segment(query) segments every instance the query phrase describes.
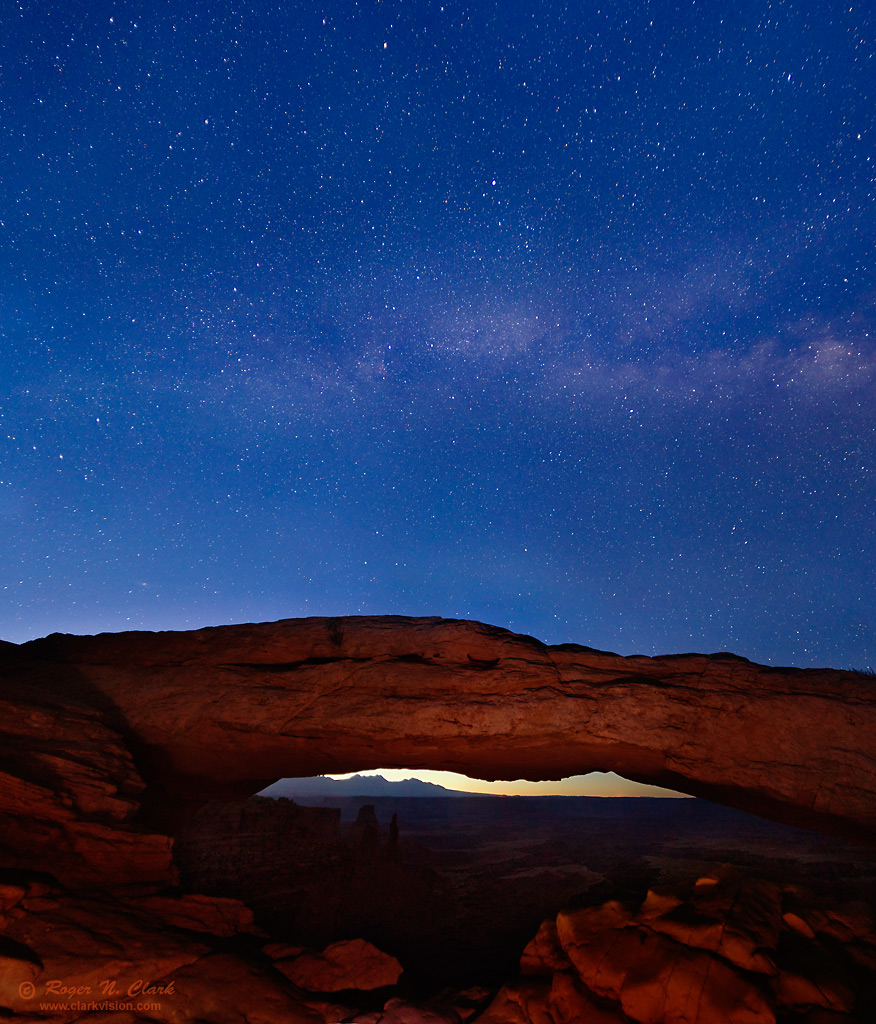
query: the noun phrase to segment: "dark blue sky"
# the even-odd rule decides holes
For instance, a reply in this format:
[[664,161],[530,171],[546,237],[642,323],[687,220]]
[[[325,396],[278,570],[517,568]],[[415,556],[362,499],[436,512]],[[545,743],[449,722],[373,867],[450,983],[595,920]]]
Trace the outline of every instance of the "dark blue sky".
[[477,618],[556,642],[571,640],[624,653],[730,650],[763,662],[850,667],[876,665],[876,254],[876,42],[869,4],[454,2],[116,3],[23,1],[8,6],[0,24],[0,201],[0,397],[2,408],[0,636],[17,641],[55,631],[179,628],[313,614],[395,613]]

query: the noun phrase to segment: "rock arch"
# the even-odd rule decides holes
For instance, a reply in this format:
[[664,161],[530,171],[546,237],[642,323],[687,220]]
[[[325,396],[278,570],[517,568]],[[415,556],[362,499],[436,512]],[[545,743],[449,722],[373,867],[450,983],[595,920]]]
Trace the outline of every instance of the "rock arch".
[[[728,654],[625,657],[572,644],[549,647],[532,638],[472,621],[386,616],[305,619],[162,633],[135,632],[82,637],[58,634],[4,651],[26,695],[59,688],[61,703],[116,733],[143,784],[123,783],[120,790],[140,803],[155,831],[168,832],[155,808],[183,808],[209,797],[249,795],[281,776],[309,775],[395,766],[446,769],[488,779],[547,779],[609,769],[636,781],[662,785],[788,823],[872,843],[876,838],[876,690],[872,679],[850,672],[768,668]],[[79,759],[88,758],[87,742],[80,741]]]

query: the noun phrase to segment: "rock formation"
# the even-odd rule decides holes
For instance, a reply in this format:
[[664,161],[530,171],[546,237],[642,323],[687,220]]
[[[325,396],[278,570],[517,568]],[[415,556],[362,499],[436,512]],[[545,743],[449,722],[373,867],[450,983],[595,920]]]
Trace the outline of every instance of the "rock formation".
[[223,951],[217,939],[234,935],[253,935],[252,914],[236,901],[186,897],[176,898],[75,893],[45,883],[0,884],[0,1007],[38,1020],[69,1021],[81,1019],[122,1021],[156,1020],[165,1021],[208,1020],[214,1024],[240,1024],[255,1005],[261,1009],[260,1021],[320,1024],[325,1019],[318,1002],[310,1006],[292,986],[284,985],[271,968]]
[[[637,781],[659,784],[789,823],[872,842],[876,837],[876,691],[872,679],[851,672],[767,668],[730,655],[623,657],[570,644],[548,647],[534,639],[474,622],[390,617],[294,620],[175,633],[127,633],[82,637],[53,635],[6,652],[25,694],[42,695],[47,684],[58,685],[75,713],[112,736],[78,739],[91,771],[103,771],[116,801],[132,791],[121,760],[132,755],[145,785],[140,821],[167,830],[171,805],[181,814],[210,797],[247,796],[277,779],[381,767],[430,767],[486,778],[555,779],[592,770],[612,770]],[[87,752],[125,743],[109,765]],[[95,805],[80,805],[77,821],[98,811]],[[45,759],[31,757],[32,768],[47,772]],[[104,813],[126,816],[128,807]]]
[[[351,1012],[289,981],[304,950],[288,947],[275,957],[247,907],[234,900],[180,893],[173,850],[208,799],[243,799],[278,778],[383,767],[443,768],[483,778],[556,778],[593,770],[613,770],[632,779],[668,786],[769,817],[872,844],[876,839],[876,689],[871,678],[847,672],[765,668],[728,655],[625,658],[575,645],[548,647],[531,638],[472,622],[382,617],[295,620],[176,633],[50,637],[19,646],[0,643],[0,1011],[54,1021],[209,1021],[213,1024],[340,1021]],[[612,904],[562,915],[523,956],[532,977],[504,992],[485,1020],[554,1022],[586,1019],[661,1024],[697,1020],[773,1021],[777,1009],[789,1019],[851,1021],[861,1005],[860,978],[876,974],[872,922],[865,912],[817,910],[790,889],[739,890],[729,903],[720,878],[683,897],[658,891],[641,907]],[[396,1000],[366,1019],[417,1021],[463,1019],[479,1007],[418,1008]],[[103,1005],[134,992],[131,1008]],[[260,829],[242,810],[235,827]],[[367,846],[373,823],[364,819],[360,831]]]
[[285,937],[294,932],[309,944],[329,942],[335,936],[351,857],[341,840],[340,811],[326,808],[300,807],[287,799],[274,800],[256,797],[249,800],[225,803],[211,801],[198,810],[174,839],[174,861],[178,868],[180,884],[186,891],[239,899],[255,913],[257,924],[274,934]]
[[299,806],[288,799],[255,798],[229,803],[210,801],[197,811],[174,839],[174,858],[181,886],[187,891],[238,899],[254,912],[256,924],[274,936],[319,948],[342,936],[366,939],[387,949],[404,949],[413,957],[420,945],[419,959],[430,955],[428,944],[418,941],[418,932],[448,914],[447,885],[428,865],[406,861],[380,826],[373,805],[361,807],[356,823],[342,829],[338,809]]
[[639,908],[612,901],[602,905],[564,913],[544,924],[521,958],[521,980],[504,988],[479,1020],[485,1024],[563,1024],[568,1021],[591,1021],[597,1024],[686,1024],[775,1024],[777,1019],[823,1024],[870,1020],[875,1010],[873,979],[876,968],[876,928],[871,910],[861,904],[819,909],[810,894],[727,870],[699,879],[689,892],[652,890]]
[[63,666],[34,663],[12,645],[0,646],[0,751],[0,868],[38,869],[71,886],[95,884],[103,887],[129,883],[157,886],[176,880],[169,837],[135,823],[147,788],[135,765],[130,734],[105,698],[87,691]]

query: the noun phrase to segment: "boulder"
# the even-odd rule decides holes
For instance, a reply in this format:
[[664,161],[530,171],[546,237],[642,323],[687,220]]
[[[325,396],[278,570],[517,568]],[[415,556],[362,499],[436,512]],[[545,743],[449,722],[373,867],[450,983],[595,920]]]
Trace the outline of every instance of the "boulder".
[[[875,950],[872,916],[861,903],[840,907],[828,905],[796,886],[784,886],[727,867],[688,887],[651,891],[638,908],[616,901],[559,914],[556,921],[543,924],[521,958],[522,979],[503,988],[480,1020],[488,1024],[564,1024],[575,1021],[656,1024],[774,1024],[777,1020],[813,1023],[865,1020],[872,1007]],[[843,944],[827,930],[845,918],[848,944]],[[812,926],[824,922],[824,931]]]
[[357,939],[337,942],[328,946],[320,953],[304,953],[291,959],[275,959],[275,966],[298,987],[313,992],[336,992],[346,990],[368,991],[394,985],[402,973],[402,968],[397,960],[364,940]]

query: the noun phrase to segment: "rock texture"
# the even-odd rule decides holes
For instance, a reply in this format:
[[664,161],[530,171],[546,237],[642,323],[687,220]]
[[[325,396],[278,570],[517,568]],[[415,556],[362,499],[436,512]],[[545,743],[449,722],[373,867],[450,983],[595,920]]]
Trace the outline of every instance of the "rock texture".
[[354,939],[330,944],[320,953],[303,952],[291,959],[279,957],[275,961],[275,966],[298,987],[313,992],[337,992],[345,990],[367,991],[395,985],[402,973],[402,968],[398,961],[364,940]]
[[245,907],[231,900],[209,900],[203,897],[124,899],[76,894],[40,883],[0,886],[0,926],[4,938],[0,958],[0,1006],[8,1011],[50,1021],[99,1020],[98,1013],[106,1011],[108,1019],[178,1022],[207,1019],[214,1024],[233,1024],[256,1019],[250,1015],[256,1006],[263,1024],[320,1024],[326,1017],[279,974],[254,958],[227,954],[216,941],[216,937],[252,933],[252,915]]
[[13,645],[1,645],[0,658],[0,869],[38,869],[69,885],[111,886],[131,883],[155,887],[176,881],[169,838],[135,822],[147,787],[135,765],[130,734],[106,699],[90,691],[76,675],[60,665],[34,663]]
[[[557,778],[593,770],[612,770],[638,781],[663,785],[782,821],[869,842],[876,840],[876,692],[871,678],[848,672],[767,668],[730,655],[623,657],[574,645],[548,647],[533,639],[474,622],[388,617],[293,620],[174,633],[130,633],[80,637],[57,635],[16,648],[21,673],[38,681],[64,675],[66,691],[81,704],[109,709],[148,788],[142,798],[146,809],[195,806],[208,797],[246,796],[282,776],[302,776],[390,766],[446,769],[484,778]],[[91,772],[99,743],[86,736],[77,743]],[[116,794],[126,790],[121,776],[131,769],[120,762],[108,767]],[[147,814],[143,820],[172,831],[172,824]]]
[[642,1024],[773,1024],[777,1021],[848,1022],[874,1019],[873,967],[876,963],[876,929],[871,912],[861,904],[820,910],[810,894],[726,869],[699,880],[688,893],[674,890],[652,891],[638,908],[614,901],[590,908],[561,913],[554,922],[546,922],[521,957],[522,980],[502,990],[480,1020],[484,1024],[564,1024],[575,1021],[615,1024],[632,1021]]

